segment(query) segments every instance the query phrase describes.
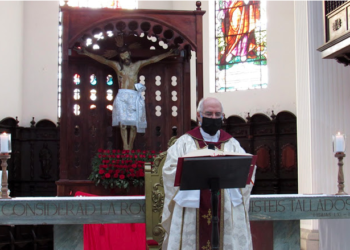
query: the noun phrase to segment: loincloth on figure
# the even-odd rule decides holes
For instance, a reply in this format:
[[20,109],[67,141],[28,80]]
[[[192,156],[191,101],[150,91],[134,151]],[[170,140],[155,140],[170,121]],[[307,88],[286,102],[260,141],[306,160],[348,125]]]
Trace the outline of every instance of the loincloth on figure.
[[145,133],[145,129],[147,128],[146,114],[145,107],[145,102],[142,96],[142,92],[146,89],[145,86],[140,83],[136,83],[134,87],[138,90],[123,89],[119,89],[117,94],[113,103],[112,122],[112,126],[126,125],[129,126],[136,126],[138,133]]

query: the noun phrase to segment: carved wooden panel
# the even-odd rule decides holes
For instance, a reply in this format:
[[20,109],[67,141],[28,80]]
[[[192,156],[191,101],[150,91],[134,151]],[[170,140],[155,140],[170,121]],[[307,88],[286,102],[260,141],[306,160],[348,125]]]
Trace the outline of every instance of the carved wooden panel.
[[[22,127],[18,126],[19,122],[17,119],[9,118],[5,118],[0,121],[0,133],[4,132],[11,133],[12,145],[12,150],[11,157],[8,161],[8,180],[10,193],[11,197],[56,196],[57,190],[55,182],[59,177],[59,126],[48,120],[42,120],[36,123],[34,117],[28,127]],[[53,225],[17,225],[15,226],[0,226],[0,248],[3,249],[53,249]]]
[[246,119],[236,116],[230,116],[225,120],[226,126],[226,131],[239,141],[242,147],[248,152],[258,155],[256,178],[255,185],[253,190],[253,194],[285,193],[298,193],[297,170],[297,156],[296,125],[296,119],[295,115],[289,112],[281,112],[276,115],[272,112],[270,117],[263,114],[256,114],[252,116],[248,115]]
[[[77,9],[66,6],[62,7],[63,19],[62,49],[63,53],[62,68],[63,75],[62,82],[61,147],[61,158],[60,181],[57,182],[59,195],[70,195],[71,191],[76,189],[72,183],[76,181],[85,181],[91,172],[91,158],[96,153],[98,148],[113,149],[122,149],[122,142],[119,127],[112,127],[112,115],[111,106],[119,88],[117,75],[114,70],[83,55],[79,55],[73,48],[84,45],[91,53],[102,55],[109,50],[116,50],[116,37],[122,35],[126,46],[138,44],[130,48],[132,61],[138,61],[162,54],[171,49],[178,51],[177,56],[170,57],[142,68],[138,75],[138,81],[147,87],[144,95],[146,107],[147,126],[146,133],[137,133],[133,149],[163,151],[167,149],[167,143],[173,134],[174,127],[178,134],[183,134],[191,128],[190,99],[190,66],[191,50],[196,51],[196,64],[198,84],[198,100],[203,96],[202,49],[202,16],[205,12],[200,10],[200,2],[195,11],[138,10],[84,9]],[[113,84],[108,86],[107,78],[113,79]],[[82,183],[75,182],[82,189]],[[85,189],[93,183],[86,183]],[[117,61],[117,58],[110,57],[111,60]],[[87,42],[92,44],[87,46]]]

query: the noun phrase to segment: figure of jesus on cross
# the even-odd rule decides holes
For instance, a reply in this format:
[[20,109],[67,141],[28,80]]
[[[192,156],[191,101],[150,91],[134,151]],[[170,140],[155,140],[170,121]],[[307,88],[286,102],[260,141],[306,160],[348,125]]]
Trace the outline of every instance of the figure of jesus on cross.
[[[144,133],[147,126],[145,107],[145,102],[142,93],[147,88],[142,84],[138,82],[138,74],[141,68],[154,63],[171,56],[175,56],[175,52],[172,49],[165,53],[144,60],[140,60],[136,62],[131,62],[131,53],[128,47],[124,45],[123,38],[122,36],[117,36],[116,43],[118,50],[116,54],[112,52],[112,56],[105,52],[106,57],[95,54],[88,51],[83,47],[75,47],[74,50],[112,68],[116,73],[118,77],[119,90],[114,100],[112,116],[112,126],[120,126],[124,150],[131,150],[136,136],[136,132],[140,133]],[[118,57],[119,61],[110,60],[106,58],[107,57],[111,57],[117,55]],[[127,126],[130,126],[130,133],[128,138]]]

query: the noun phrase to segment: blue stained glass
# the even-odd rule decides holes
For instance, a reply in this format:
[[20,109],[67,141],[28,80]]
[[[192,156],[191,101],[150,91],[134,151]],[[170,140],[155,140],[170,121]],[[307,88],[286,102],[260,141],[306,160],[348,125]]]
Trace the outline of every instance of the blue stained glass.
[[92,74],[90,77],[90,84],[92,85],[96,85],[97,84],[97,80],[95,74]]
[[108,86],[114,85],[113,84],[113,76],[112,75],[108,75],[107,78],[106,82]]

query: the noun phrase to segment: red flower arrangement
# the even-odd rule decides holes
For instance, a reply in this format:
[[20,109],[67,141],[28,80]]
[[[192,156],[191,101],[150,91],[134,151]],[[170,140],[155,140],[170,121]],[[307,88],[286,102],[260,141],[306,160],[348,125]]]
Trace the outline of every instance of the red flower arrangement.
[[131,182],[134,186],[144,186],[144,166],[145,162],[151,162],[153,165],[153,161],[157,156],[156,151],[142,150],[109,150],[99,149],[97,153],[92,160],[92,172],[88,178],[96,183],[96,186],[100,184],[107,188],[128,188]]

